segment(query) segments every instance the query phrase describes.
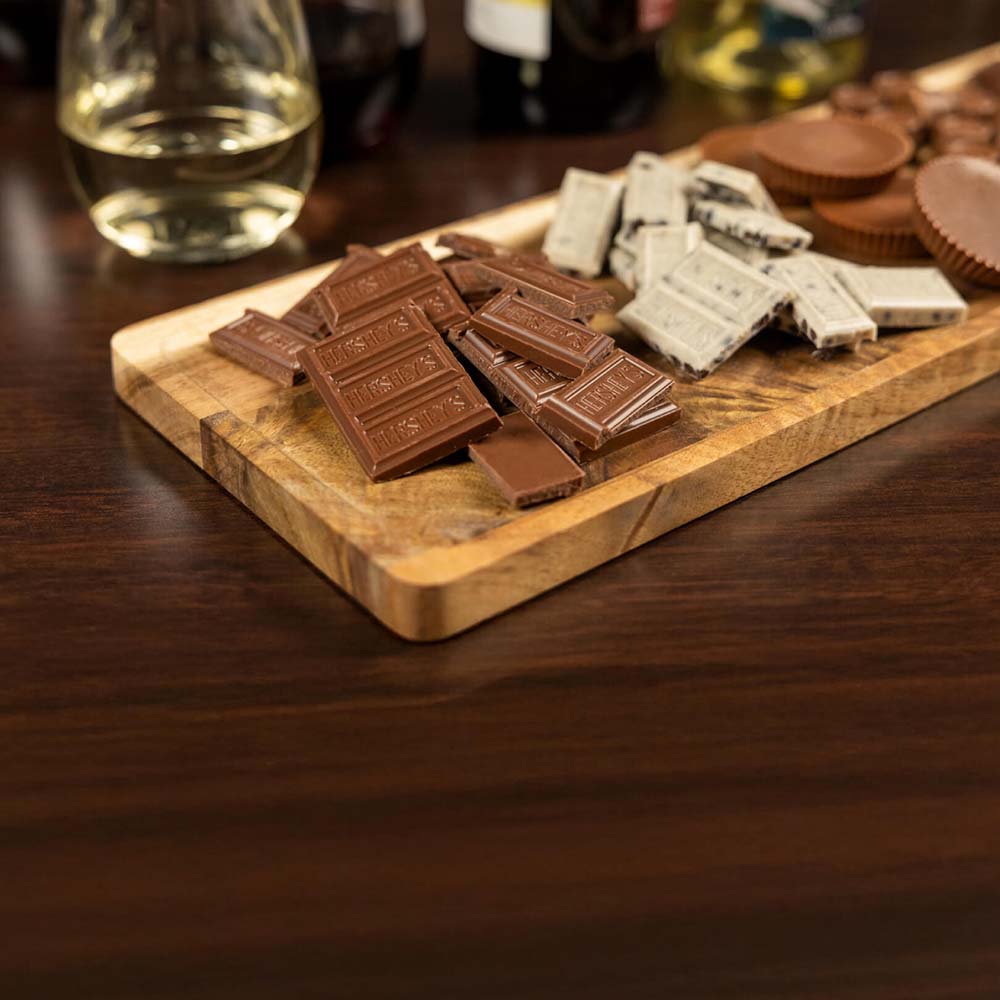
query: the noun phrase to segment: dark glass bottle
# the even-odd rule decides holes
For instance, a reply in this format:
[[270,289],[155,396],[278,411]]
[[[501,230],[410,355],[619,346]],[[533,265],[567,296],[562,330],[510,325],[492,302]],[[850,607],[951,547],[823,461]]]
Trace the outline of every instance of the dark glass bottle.
[[0,83],[48,84],[54,80],[58,45],[59,0],[0,0]]
[[378,146],[391,136],[413,102],[420,81],[424,33],[423,0],[306,0],[304,5],[315,57],[324,114],[324,160],[328,161],[357,154]]
[[662,87],[657,50],[663,30],[673,9],[672,0],[537,0],[529,4],[500,0],[466,0],[466,28],[476,47],[476,79],[481,117],[484,124],[502,127],[531,127],[557,131],[596,131],[631,127],[644,118]]

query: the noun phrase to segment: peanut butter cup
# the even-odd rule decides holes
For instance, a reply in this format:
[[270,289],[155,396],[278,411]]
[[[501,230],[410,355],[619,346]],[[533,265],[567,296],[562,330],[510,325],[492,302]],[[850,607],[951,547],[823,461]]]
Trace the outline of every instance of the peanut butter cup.
[[970,117],[993,121],[1000,112],[1000,100],[994,95],[975,85],[969,85],[962,89],[957,96],[955,110],[960,114]]
[[914,190],[916,209],[913,220],[920,239],[946,271],[971,283],[1000,288],[1000,230],[995,223],[1000,214],[1000,165],[980,158],[961,156],[943,156],[929,163],[917,173]]
[[863,116],[875,110],[882,103],[879,95],[870,85],[854,82],[848,82],[835,87],[831,93],[829,100],[834,109],[841,113],[852,115]]
[[755,146],[758,125],[735,125],[718,128],[707,133],[699,139],[697,145],[704,159],[716,161],[732,166],[759,173],[760,165]]
[[916,141],[920,139],[925,130],[926,123],[919,113],[911,107],[901,106],[879,107],[864,116],[864,120],[879,125],[900,130],[906,135]]
[[978,157],[995,161],[1000,159],[1000,150],[994,145],[987,143],[978,143],[963,139],[952,139],[943,144],[940,150],[940,155],[960,155]]
[[949,143],[955,140],[962,140],[981,144],[991,142],[995,133],[995,122],[952,113],[938,118],[933,127],[933,137],[934,147],[942,153]]
[[890,104],[904,103],[908,101],[913,82],[911,75],[905,72],[892,70],[888,70],[874,74],[870,85],[881,100]]
[[900,258],[924,256],[925,250],[917,235],[912,219],[914,208],[914,173],[908,170],[898,174],[884,190],[861,198],[841,200],[818,200],[813,202],[813,210],[836,243],[849,252],[869,259]]
[[[756,137],[760,127],[755,125],[735,125],[721,127],[705,134],[697,143],[704,159],[715,161],[750,171],[760,175],[764,172],[760,158],[756,151]],[[806,201],[800,196],[768,185],[768,189],[777,204],[781,206],[803,205]]]
[[810,197],[823,199],[859,197],[876,192],[888,184],[898,169],[911,160],[915,143],[901,131],[853,118],[836,117],[827,120],[785,121],[761,128],[757,138],[756,149],[764,165],[766,182],[775,187]]

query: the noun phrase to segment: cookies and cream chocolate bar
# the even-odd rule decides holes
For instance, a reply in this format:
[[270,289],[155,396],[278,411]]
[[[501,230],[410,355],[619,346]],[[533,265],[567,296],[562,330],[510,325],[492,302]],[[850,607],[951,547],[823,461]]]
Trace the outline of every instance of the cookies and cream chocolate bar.
[[555,216],[547,232],[542,249],[554,266],[587,278],[594,278],[601,274],[619,213],[624,183],[604,175],[570,167],[566,172],[560,190]]
[[807,230],[784,219],[756,209],[713,200],[700,200],[693,203],[692,216],[707,227],[720,231],[753,246],[786,251],[807,249],[813,242],[813,235]]
[[663,279],[685,295],[699,301],[717,315],[743,327],[748,327],[752,334],[763,328],[793,296],[788,289],[760,271],[745,264],[709,243],[702,243],[688,255]]
[[767,249],[749,244],[718,230],[708,228],[705,232],[705,240],[751,267],[759,268],[772,259],[772,255]]
[[704,197],[725,202],[748,205],[766,213],[780,217],[781,213],[758,176],[750,171],[709,160],[700,163],[691,174]]
[[626,249],[631,249],[634,235],[639,226],[646,224],[684,224],[688,217],[687,191],[692,182],[689,174],[667,163],[657,155],[646,152],[637,152],[632,158],[627,169],[622,211],[622,225],[619,242]]
[[636,272],[637,260],[636,255],[619,246],[613,246],[609,252],[608,259],[609,270],[628,290],[634,292],[637,286],[637,276]]
[[798,254],[772,261],[765,266],[765,272],[788,287],[796,295],[782,317],[782,325],[792,329],[820,349],[849,346],[855,349],[864,341],[876,341],[878,332],[876,325],[837,279],[829,274],[811,254]]
[[892,328],[925,328],[961,322],[968,317],[968,305],[947,280],[939,269],[932,267],[891,267],[852,265],[836,269],[838,278],[878,326]]
[[636,333],[653,349],[666,357],[679,369],[696,378],[701,378],[712,372],[753,336],[755,329],[748,323],[739,323],[722,317],[712,310],[664,281],[660,281],[642,293],[617,314],[619,321]]
[[637,248],[636,269],[637,287],[642,288],[648,287],[671,271],[703,241],[703,230],[699,223],[687,223],[680,225],[644,225],[638,230],[636,241]]

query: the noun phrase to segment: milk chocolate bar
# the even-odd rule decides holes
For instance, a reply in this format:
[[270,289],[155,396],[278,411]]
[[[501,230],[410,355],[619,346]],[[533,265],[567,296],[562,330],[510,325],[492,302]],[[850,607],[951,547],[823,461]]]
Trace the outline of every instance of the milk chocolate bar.
[[651,402],[669,390],[672,384],[668,377],[639,359],[617,349],[597,368],[578,378],[551,395],[539,407],[539,416],[591,449],[600,448]]
[[483,279],[493,281],[498,288],[514,287],[528,301],[539,305],[559,316],[569,319],[583,319],[603,310],[610,310],[614,305],[613,295],[589,283],[561,274],[553,268],[543,266],[517,255],[479,260],[476,264]]
[[[318,341],[330,335],[331,331],[327,323],[321,304],[317,286],[309,292],[287,312],[280,318]],[[350,244],[347,248],[347,254],[340,264],[320,284],[329,284],[339,282],[355,274],[381,259],[381,254],[369,247],[358,244]]]
[[[378,343],[378,337],[368,337],[372,349],[351,357],[332,351],[330,342],[305,349],[300,358],[303,367],[368,476],[375,482],[393,479],[424,467],[499,429],[500,421],[420,310],[412,305],[400,306],[400,325],[406,333]],[[352,332],[364,338],[367,331],[361,327]]]
[[645,407],[617,433],[598,449],[588,448],[541,417],[534,418],[548,435],[577,462],[585,464],[612,454],[631,444],[644,439],[674,424],[682,416],[682,409],[671,399],[667,388],[663,394]]
[[522,298],[511,288],[501,292],[472,316],[471,324],[473,328],[494,342],[529,360],[545,366],[556,374],[575,377],[594,367],[615,348],[613,338],[579,323],[565,319]]
[[448,248],[458,257],[466,259],[474,259],[484,257],[491,257],[501,255],[509,251],[484,239],[470,235],[457,232],[447,232],[440,235],[437,240],[437,245]]
[[554,374],[546,369],[506,351],[474,331],[469,331],[462,339],[450,338],[453,345],[492,385],[534,421],[576,461],[586,463],[608,455],[669,426],[681,416],[681,410],[669,397],[669,379],[661,395],[653,399],[600,448],[594,449],[587,447],[545,419],[539,410],[545,401],[569,384],[571,380]]
[[513,506],[520,508],[574,494],[583,486],[584,471],[543,431],[526,415],[515,412],[503,418],[503,427],[480,441],[469,445],[469,456],[479,465]]
[[318,292],[314,289],[309,292],[281,317],[282,321],[294,327],[315,341],[321,340],[330,335],[330,329],[321,305]]
[[455,349],[522,411],[533,417],[537,416],[539,406],[549,396],[569,383],[570,379],[555,374],[542,366],[527,360],[495,344],[473,329],[460,337],[449,335],[449,341]]
[[369,358],[391,349],[393,343],[427,335],[429,325],[425,315],[411,302],[400,305],[391,305],[367,316],[360,322],[344,327],[336,334],[316,345],[313,354],[320,368],[329,379],[336,379],[343,371],[349,371]]
[[461,259],[441,264],[442,269],[467,304],[471,301],[481,300],[486,301],[498,292],[504,284],[497,276],[481,273],[479,261],[471,259]]
[[316,342],[313,338],[290,325],[250,308],[237,320],[210,334],[210,342],[218,352],[282,385],[290,386],[304,378],[299,356],[303,348]]
[[445,274],[419,244],[412,244],[374,263],[343,281],[321,285],[318,290],[320,304],[331,330],[335,333],[344,326],[357,322],[375,311],[412,300],[424,313],[437,330],[442,332],[469,319],[469,310]]

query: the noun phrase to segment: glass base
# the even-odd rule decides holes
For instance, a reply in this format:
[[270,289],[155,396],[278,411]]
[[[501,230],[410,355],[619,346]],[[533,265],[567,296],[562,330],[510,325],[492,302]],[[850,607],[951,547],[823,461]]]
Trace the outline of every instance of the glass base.
[[90,209],[91,218],[103,236],[136,258],[181,263],[225,262],[247,256],[272,245],[298,218],[304,199],[302,194],[287,187],[250,180],[234,186],[204,188],[187,186],[176,189],[143,190],[128,189],[107,197]]

